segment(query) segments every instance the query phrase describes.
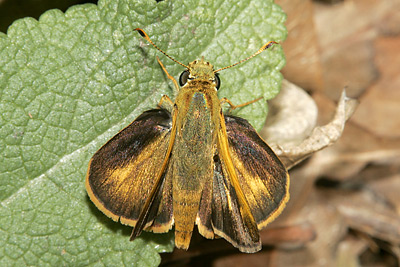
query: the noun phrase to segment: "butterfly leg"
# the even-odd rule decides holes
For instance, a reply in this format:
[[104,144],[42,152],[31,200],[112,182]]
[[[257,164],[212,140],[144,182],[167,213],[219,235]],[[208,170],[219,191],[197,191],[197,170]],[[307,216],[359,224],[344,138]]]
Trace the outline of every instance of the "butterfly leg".
[[163,95],[161,99],[158,104],[158,107],[168,110],[171,114],[172,111],[174,106],[174,102],[166,95]]
[[157,60],[163,70],[166,74],[169,79],[171,79],[174,84],[175,88],[174,96],[175,94],[175,97],[178,93],[180,89],[180,88],[177,82],[174,78],[174,77],[170,75],[163,64],[158,57],[157,55]]
[[230,110],[234,110],[234,109],[243,107],[254,103],[262,99],[264,97],[260,97],[251,101],[246,102],[238,105],[234,105],[230,100],[224,97],[220,100],[220,104],[223,105],[224,103],[228,103],[230,106]]

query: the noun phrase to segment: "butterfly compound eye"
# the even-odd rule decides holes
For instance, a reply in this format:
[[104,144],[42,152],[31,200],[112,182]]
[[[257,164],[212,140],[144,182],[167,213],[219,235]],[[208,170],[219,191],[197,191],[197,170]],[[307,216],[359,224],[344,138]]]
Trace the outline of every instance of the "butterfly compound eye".
[[221,84],[220,79],[218,74],[219,73],[215,74],[215,78],[214,81],[216,85],[216,86],[217,91],[220,87],[220,82]]
[[189,77],[189,72],[190,71],[186,70],[182,72],[180,76],[179,81],[180,86],[182,86],[186,84]]

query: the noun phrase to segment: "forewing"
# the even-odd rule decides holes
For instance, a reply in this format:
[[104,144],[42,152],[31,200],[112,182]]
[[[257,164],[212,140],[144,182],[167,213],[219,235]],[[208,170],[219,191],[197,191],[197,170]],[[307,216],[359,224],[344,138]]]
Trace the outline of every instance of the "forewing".
[[227,131],[229,146],[229,151],[243,192],[249,205],[250,209],[259,229],[263,228],[280,214],[289,198],[289,176],[285,168],[279,159],[266,143],[264,142],[252,126],[244,119],[232,116],[225,116],[225,122]]
[[[131,226],[135,226],[142,208],[149,197],[151,189],[155,186],[156,177],[163,163],[168,146],[171,128],[171,116],[169,112],[163,109],[154,109],[145,112],[129,125],[110,140],[99,150],[94,155],[90,161],[86,179],[86,188],[90,198],[97,207],[109,217],[116,221],[120,220],[123,223]],[[147,220],[146,225],[148,227],[156,215],[156,212],[160,213],[158,205],[163,202],[167,195],[160,191],[153,204],[151,215]],[[172,213],[167,214],[164,210],[162,223],[171,223]],[[159,182],[164,183],[165,174]]]

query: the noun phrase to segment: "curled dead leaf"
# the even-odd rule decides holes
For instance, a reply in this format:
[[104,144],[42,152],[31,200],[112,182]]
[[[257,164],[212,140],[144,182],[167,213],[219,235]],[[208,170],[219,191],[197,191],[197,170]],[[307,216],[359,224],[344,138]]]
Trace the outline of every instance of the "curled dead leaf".
[[284,81],[280,94],[270,102],[271,108],[271,113],[274,117],[266,126],[262,133],[266,138],[272,148],[289,170],[292,167],[308,157],[315,152],[331,145],[340,137],[343,131],[345,123],[354,112],[357,105],[357,101],[347,97],[344,89],[338,103],[334,117],[328,124],[315,127],[318,110],[312,98],[301,89],[288,81]]

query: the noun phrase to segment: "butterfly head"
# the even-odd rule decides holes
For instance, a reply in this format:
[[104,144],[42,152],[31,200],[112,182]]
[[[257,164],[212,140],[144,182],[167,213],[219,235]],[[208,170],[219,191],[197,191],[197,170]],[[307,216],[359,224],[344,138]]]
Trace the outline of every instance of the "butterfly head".
[[209,81],[214,82],[217,89],[219,88],[220,81],[218,76],[214,71],[213,65],[203,59],[205,58],[203,56],[201,60],[196,60],[188,64],[188,69],[183,72],[182,73],[179,79],[180,86],[184,86],[188,81],[196,80]]

